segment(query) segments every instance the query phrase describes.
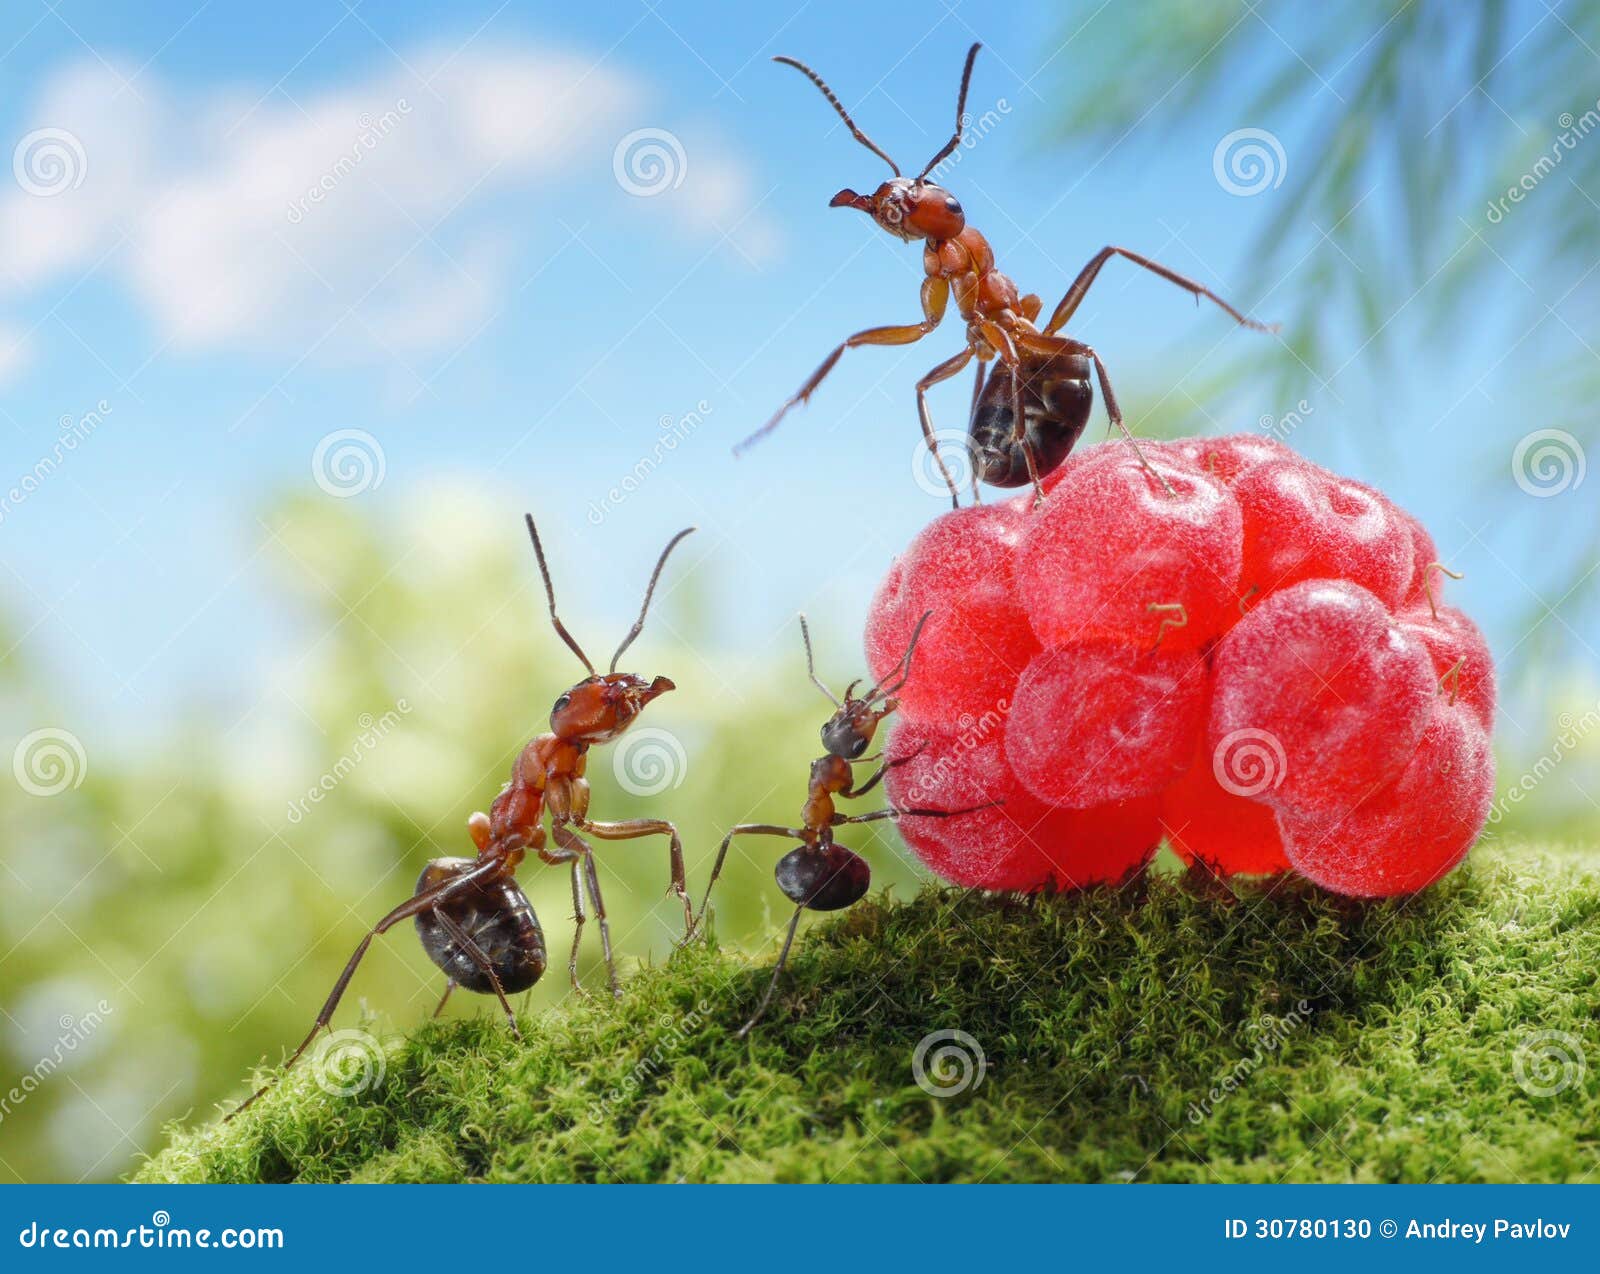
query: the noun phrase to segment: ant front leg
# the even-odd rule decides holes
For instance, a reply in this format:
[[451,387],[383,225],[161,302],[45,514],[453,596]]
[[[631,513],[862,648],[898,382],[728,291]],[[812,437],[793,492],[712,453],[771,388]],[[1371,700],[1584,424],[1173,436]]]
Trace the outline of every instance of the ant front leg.
[[942,810],[918,807],[896,807],[855,815],[835,814],[831,821],[834,826],[865,823],[887,819],[897,820],[903,817],[924,817],[945,818],[963,815],[997,807],[1004,803],[1000,800],[993,800],[984,803],[952,810]]
[[935,367],[917,382],[916,393],[919,418],[925,441],[939,471],[950,491],[953,509],[960,507],[957,487],[938,449],[926,397],[929,388],[958,374],[973,357],[973,351],[969,348]]
[[1103,363],[1096,351],[1089,345],[1071,338],[1035,333],[1020,333],[1017,340],[1024,348],[1035,353],[1050,355],[1062,354],[1083,356],[1090,359],[1094,367],[1107,414],[1112,424],[1132,447],[1141,465],[1158,480],[1167,494],[1175,497],[1176,493],[1165,475],[1153,466],[1140,447],[1136,438],[1126,425]]
[[[493,862],[482,867],[467,871],[409,899],[392,910],[371,928],[358,945],[337,980],[308,1033],[284,1064],[282,1070],[286,1073],[305,1053],[319,1032],[328,1026],[341,999],[374,938],[381,935],[400,922],[432,908],[455,891],[488,876],[502,864]],[[224,1122],[229,1122],[259,1099],[271,1086],[270,1082],[261,1087],[225,1117]]]
[[773,825],[752,823],[734,826],[722,841],[709,879],[699,913],[692,921],[685,943],[689,941],[699,929],[705,918],[711,892],[722,869],[731,844],[735,837],[743,835],[763,835],[781,837],[791,840],[802,841],[808,836],[804,829]]
[[1012,379],[1013,442],[1021,449],[1034,493],[1034,505],[1038,505],[1044,497],[1037,460],[1032,444],[1027,437],[1024,391],[1024,374],[1020,352],[1010,327],[987,319],[980,322],[980,329],[984,337],[994,349]]
[[605,822],[585,819],[578,824],[582,830],[598,839],[612,841],[635,839],[651,835],[666,835],[669,839],[669,860],[670,884],[667,892],[676,895],[683,905],[685,916],[685,942],[693,923],[693,908],[687,888],[683,851],[680,836],[674,824],[666,820],[641,818],[628,820]]
[[914,751],[902,757],[884,763],[858,788],[848,788],[838,794],[844,798],[857,798],[870,792],[886,775],[888,771],[908,763],[913,760],[926,749],[925,743]]
[[1047,335],[1055,334],[1070,320],[1103,266],[1112,256],[1120,256],[1193,294],[1198,302],[1201,297],[1211,300],[1243,326],[1263,332],[1276,331],[1276,325],[1263,323],[1244,315],[1215,293],[1198,283],[1149,258],[1120,247],[1108,246],[1095,255],[1074,280],[1043,331]]
[[917,324],[885,326],[867,329],[852,335],[834,349],[813,374],[764,426],[734,447],[734,454],[738,455],[774,429],[791,408],[805,402],[837,363],[845,350],[865,345],[893,346],[914,343],[928,334],[942,321],[948,301],[949,285],[947,280],[935,276],[924,279],[921,291],[921,302],[924,318]]
[[[607,971],[608,982],[613,998],[621,998],[621,989],[617,977],[608,920],[598,877],[592,847],[568,827],[555,822],[550,829],[558,845],[574,853],[574,889],[575,901],[577,896],[576,870],[580,861],[601,937],[602,951]],[[577,946],[575,937],[572,963],[569,967],[575,981]]]

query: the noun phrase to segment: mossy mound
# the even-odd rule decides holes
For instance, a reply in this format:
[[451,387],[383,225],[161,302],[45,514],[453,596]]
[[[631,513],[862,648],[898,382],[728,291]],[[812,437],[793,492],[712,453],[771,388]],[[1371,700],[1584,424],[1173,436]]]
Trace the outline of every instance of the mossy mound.
[[[1539,855],[1482,858],[1419,898],[1361,905],[1291,882],[1245,889],[1235,901],[1190,893],[1176,877],[1151,876],[1126,888],[1051,899],[1011,900],[930,889],[904,905],[879,897],[804,932],[768,1018],[747,1042],[732,1036],[766,984],[764,966],[703,946],[632,977],[622,1003],[579,1003],[524,1020],[522,1044],[488,1011],[473,1021],[432,1024],[385,1043],[385,1079],[357,1097],[330,1095],[307,1065],[235,1123],[183,1130],[137,1174],[142,1181],[1554,1181],[1582,1179],[1600,1169],[1600,877]],[[917,1044],[939,1030],[971,1037],[931,1045],[914,1074]]]

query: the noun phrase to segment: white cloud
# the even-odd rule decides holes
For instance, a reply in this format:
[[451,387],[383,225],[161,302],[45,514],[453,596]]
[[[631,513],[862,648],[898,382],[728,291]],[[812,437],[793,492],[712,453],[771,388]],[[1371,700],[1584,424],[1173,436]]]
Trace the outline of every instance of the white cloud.
[[[0,196],[0,302],[93,267],[124,282],[176,347],[284,350],[333,362],[443,348],[474,333],[518,281],[507,268],[517,244],[528,239],[528,202],[576,170],[603,182],[613,142],[637,116],[646,90],[630,76],[558,51],[475,47],[456,55],[427,51],[361,83],[288,98],[274,91],[180,99],[147,73],[138,79],[139,97],[120,90],[122,75],[97,63],[75,65],[52,76],[30,117],[33,129],[64,130],[79,149],[81,183],[43,197],[16,184]],[[680,225],[702,235],[728,229],[748,209],[747,181],[735,160],[706,156],[700,180],[684,186]],[[508,211],[507,192],[526,201]]]
[[18,374],[23,371],[31,360],[32,350],[31,339],[20,329],[0,322],[0,386],[6,385]]

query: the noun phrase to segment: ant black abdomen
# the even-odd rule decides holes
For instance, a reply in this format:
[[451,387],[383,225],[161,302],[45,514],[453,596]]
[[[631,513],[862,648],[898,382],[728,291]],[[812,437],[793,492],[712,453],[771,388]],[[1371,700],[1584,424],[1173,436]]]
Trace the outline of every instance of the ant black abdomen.
[[799,907],[820,911],[833,911],[847,908],[865,895],[870,886],[870,868],[864,859],[842,845],[830,843],[811,846],[802,844],[782,857],[775,867],[774,876],[781,891]]
[[1013,371],[1002,364],[986,378],[975,400],[969,426],[969,447],[977,480],[1003,488],[1026,486],[1031,480],[1026,449],[1031,446],[1039,476],[1053,472],[1071,452],[1083,432],[1092,407],[1091,362],[1085,355],[1057,355],[1025,358],[1021,371],[1024,376],[1021,397],[1025,431],[1019,436],[1014,427],[1014,404],[1017,400]]
[[[415,919],[416,930],[427,954],[453,984],[477,993],[494,995],[497,989],[507,995],[532,988],[546,968],[547,956],[542,929],[528,898],[512,877],[488,882],[473,882],[448,895],[435,909],[419,913]],[[416,893],[422,894],[471,869],[478,860],[462,858],[432,859],[418,879]],[[463,935],[487,958],[487,970],[469,951]]]

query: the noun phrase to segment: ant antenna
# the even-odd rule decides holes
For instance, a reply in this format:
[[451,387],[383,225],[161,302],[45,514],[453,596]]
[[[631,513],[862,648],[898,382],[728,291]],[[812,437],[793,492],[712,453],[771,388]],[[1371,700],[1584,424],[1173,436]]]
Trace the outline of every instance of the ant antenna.
[[[857,141],[888,163],[896,177],[902,176],[901,171],[889,155],[867,137],[854,122],[837,97],[822,78],[809,67],[797,60],[786,56],[776,56],[771,60],[795,68],[809,78],[820,90],[839,115]],[[966,93],[963,85],[963,100]]]
[[[890,671],[869,693],[866,697],[869,702],[876,699],[891,697],[901,689],[909,679],[914,653],[923,628],[933,612],[929,609],[921,617],[916,624],[905,652]],[[898,673],[899,678],[892,687],[885,687],[885,683]]]
[[812,646],[805,616],[802,613],[799,617],[805,647],[808,672],[810,678],[817,687],[837,707],[844,707],[840,701],[817,676],[814,666]]
[[555,631],[583,664],[591,675],[595,675],[595,668],[578,643],[567,630],[557,615],[555,596],[551,578],[538,531],[531,513],[526,513],[525,519],[532,541],[548,600],[550,617]]
[[658,581],[668,557],[676,545],[697,528],[691,526],[677,533],[664,548],[657,562],[647,585],[638,617],[632,627],[615,652],[608,671],[614,673],[621,656],[640,634]]
[[951,154],[959,143],[962,135],[967,95],[976,56],[982,45],[975,42],[967,52],[958,95],[955,130],[950,140],[929,162],[915,180],[920,184],[930,171]]

